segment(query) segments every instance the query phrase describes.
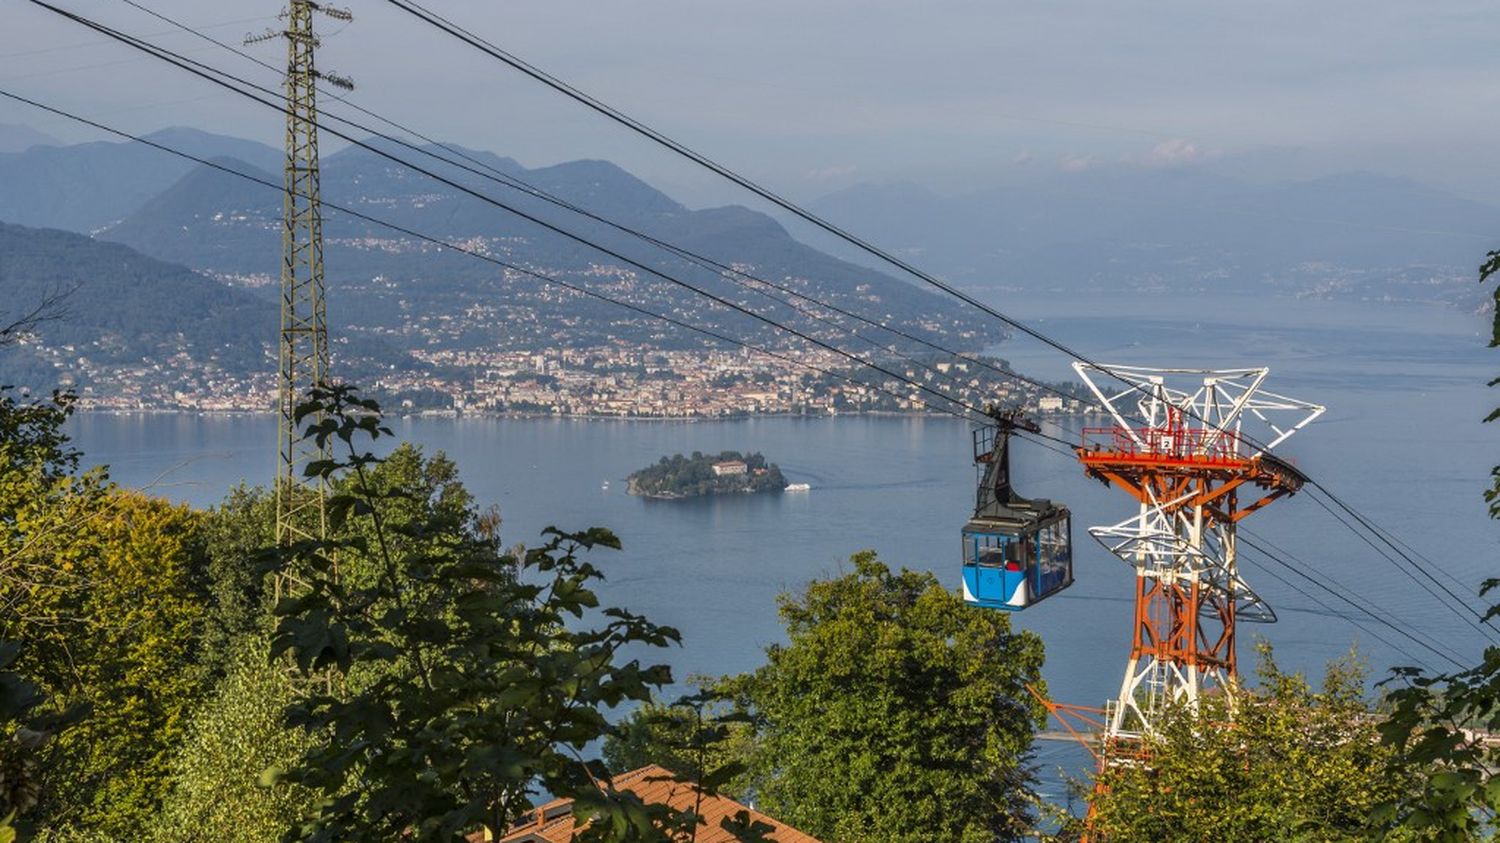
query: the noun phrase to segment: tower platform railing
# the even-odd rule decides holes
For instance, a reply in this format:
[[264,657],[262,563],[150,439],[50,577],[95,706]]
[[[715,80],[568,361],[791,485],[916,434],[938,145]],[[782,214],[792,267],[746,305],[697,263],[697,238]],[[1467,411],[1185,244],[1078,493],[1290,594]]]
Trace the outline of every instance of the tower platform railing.
[[1240,436],[1234,431],[1171,426],[1130,428],[1115,426],[1111,427],[1087,427],[1082,430],[1080,457],[1086,459],[1092,456],[1123,461],[1158,462],[1163,460],[1229,466],[1241,465],[1248,461],[1249,450]]

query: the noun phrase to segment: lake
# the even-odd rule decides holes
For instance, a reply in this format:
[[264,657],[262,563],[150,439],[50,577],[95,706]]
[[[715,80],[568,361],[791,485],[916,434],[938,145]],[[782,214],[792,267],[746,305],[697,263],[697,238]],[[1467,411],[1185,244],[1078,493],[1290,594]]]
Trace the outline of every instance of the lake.
[[[759,665],[764,646],[782,639],[775,597],[814,578],[839,573],[850,552],[873,547],[888,563],[930,571],[957,588],[960,527],[971,510],[974,481],[967,424],[947,418],[770,418],[705,422],[394,418],[396,435],[453,457],[479,501],[500,505],[506,542],[534,542],[543,527],[609,526],[621,536],[625,550],[598,554],[609,579],[602,597],[682,630],[684,646],[665,655],[678,677],[745,671]],[[1219,297],[1188,299],[1092,297],[1083,299],[1013,297],[995,304],[1105,363],[1191,367],[1271,366],[1267,389],[1324,404],[1329,412],[1280,449],[1311,476],[1439,565],[1472,595],[1480,580],[1495,574],[1496,524],[1487,519],[1482,495],[1491,465],[1500,461],[1500,426],[1479,423],[1500,396],[1484,389],[1498,362],[1485,346],[1485,318],[1433,306]],[[1075,586],[1014,619],[1046,639],[1048,684],[1059,701],[1097,705],[1117,691],[1128,648],[1133,572],[1087,537],[1087,525],[1115,523],[1135,510],[1124,496],[1084,477],[1072,458],[1023,444],[1012,457],[1019,492],[1068,502],[1074,514]],[[116,480],[199,505],[212,505],[236,482],[267,483],[274,471],[275,422],[270,416],[82,415],[69,424],[90,463],[108,463]],[[1302,494],[1249,518],[1246,526],[1460,657],[1473,662],[1483,647],[1478,635]],[[1268,639],[1285,665],[1314,672],[1356,643],[1376,675],[1412,660],[1317,607],[1300,592],[1246,562],[1244,577],[1279,612],[1279,623],[1241,629],[1241,655],[1248,670],[1254,638]],[[759,450],[811,492],[667,502],[627,496],[623,477],[666,453]],[[1027,374],[1055,379],[1070,378],[1069,361],[1042,345],[1019,339],[993,350]],[[1079,768],[1081,753],[1050,743],[1038,753],[1044,768]]]

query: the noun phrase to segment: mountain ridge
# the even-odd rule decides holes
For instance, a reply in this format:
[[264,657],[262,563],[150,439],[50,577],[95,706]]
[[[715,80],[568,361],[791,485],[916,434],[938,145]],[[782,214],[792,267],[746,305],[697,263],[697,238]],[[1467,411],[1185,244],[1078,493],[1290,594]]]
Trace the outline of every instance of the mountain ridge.
[[1473,271],[1500,222],[1500,207],[1472,200],[1408,179],[1358,171],[1291,181],[1251,184],[1201,167],[1120,167],[1040,175],[1007,186],[945,196],[906,184],[858,184],[812,201],[810,208],[899,253],[922,256],[925,267],[977,288],[1203,290],[1226,285],[1284,294],[1311,294],[1320,289],[1368,297],[1432,298],[1434,293],[1468,301]]
[[[330,299],[357,300],[330,315],[362,330],[401,331],[412,329],[412,308],[436,319],[460,300],[482,304],[504,300],[501,289],[520,295],[535,311],[565,321],[566,311],[539,303],[536,279],[503,278],[500,269],[338,212],[339,205],[587,287],[612,286],[611,295],[665,310],[709,328],[762,343],[782,343],[786,339],[761,322],[707,302],[679,286],[459,190],[443,186],[365,149],[350,149],[329,157],[323,168],[324,226]],[[1002,338],[1000,329],[941,297],[877,272],[840,261],[794,239],[776,219],[740,206],[691,210],[611,162],[586,159],[529,170],[519,166],[509,175],[657,238],[747,269],[778,285],[897,324],[904,331],[973,350]],[[225,279],[265,285],[274,280],[280,251],[280,192],[201,166],[99,236]],[[432,166],[457,183],[670,276],[800,328],[826,331],[826,324],[723,277],[723,273],[689,263],[610,226],[581,217],[520,190],[504,187],[444,164]],[[611,336],[596,323],[566,342],[599,342]],[[618,335],[636,342],[660,334],[660,325],[622,330]],[[494,341],[506,346],[522,339],[487,324]],[[255,174],[249,165],[222,158],[225,167]]]

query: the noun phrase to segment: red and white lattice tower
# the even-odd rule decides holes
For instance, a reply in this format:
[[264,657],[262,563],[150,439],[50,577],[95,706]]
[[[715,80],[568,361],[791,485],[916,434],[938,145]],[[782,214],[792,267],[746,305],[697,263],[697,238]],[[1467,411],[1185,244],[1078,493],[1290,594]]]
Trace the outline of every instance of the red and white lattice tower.
[[[1119,693],[1104,709],[1101,764],[1129,762],[1165,704],[1193,704],[1206,692],[1234,693],[1236,678],[1236,627],[1239,622],[1272,622],[1276,615],[1242,579],[1237,565],[1236,525],[1247,516],[1302,487],[1304,475],[1270,451],[1325,411],[1321,406],[1263,391],[1266,368],[1221,370],[1156,369],[1074,363],[1074,367],[1112,418],[1113,426],[1085,429],[1078,456],[1087,474],[1128,492],[1140,504],[1138,513],[1115,525],[1090,528],[1091,535],[1136,571],[1135,608],[1130,651]],[[1119,392],[1107,392],[1101,384],[1125,383]]]

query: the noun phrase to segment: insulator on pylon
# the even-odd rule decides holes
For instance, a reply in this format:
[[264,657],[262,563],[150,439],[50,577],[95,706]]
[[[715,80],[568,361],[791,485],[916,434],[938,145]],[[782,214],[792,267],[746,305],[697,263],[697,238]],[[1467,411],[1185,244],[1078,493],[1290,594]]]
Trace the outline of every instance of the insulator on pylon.
[[272,40],[281,38],[286,36],[287,32],[271,29],[266,29],[263,33],[256,35],[247,33],[243,41],[243,46],[250,46]]
[[312,2],[307,2],[309,7],[331,18],[345,22],[349,22],[353,20],[352,11],[344,8],[323,6]]
[[353,91],[355,88],[355,84],[351,78],[334,73],[319,71],[315,75],[320,79],[335,87],[345,91]]

